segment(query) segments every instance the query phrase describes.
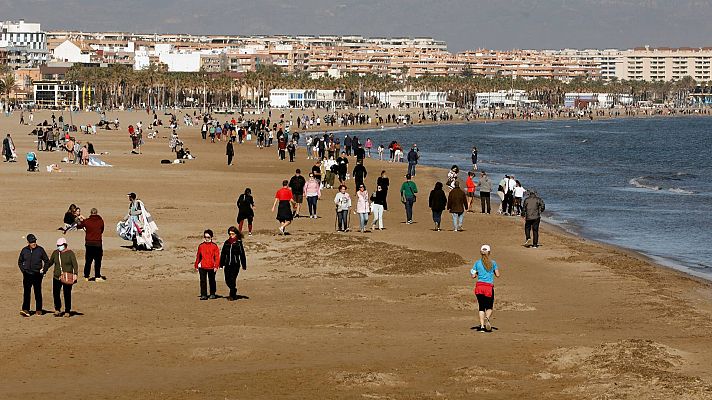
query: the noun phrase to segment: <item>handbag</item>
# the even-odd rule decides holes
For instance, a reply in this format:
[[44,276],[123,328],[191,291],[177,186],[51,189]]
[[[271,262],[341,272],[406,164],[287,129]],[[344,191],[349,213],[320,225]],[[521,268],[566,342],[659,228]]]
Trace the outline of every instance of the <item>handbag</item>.
[[[77,275],[75,274],[70,272],[66,272],[62,271],[60,275],[60,282],[66,285],[72,285],[75,283]],[[59,262],[59,266],[60,270],[62,269],[61,262],[61,253],[58,253]]]

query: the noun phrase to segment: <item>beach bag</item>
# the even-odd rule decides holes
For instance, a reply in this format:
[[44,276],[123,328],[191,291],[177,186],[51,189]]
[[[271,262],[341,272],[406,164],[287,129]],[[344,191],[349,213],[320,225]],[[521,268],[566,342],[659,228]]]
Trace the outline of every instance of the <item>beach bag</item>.
[[[60,282],[66,285],[72,285],[75,283],[77,276],[76,274],[69,272],[61,272],[60,277]],[[59,262],[59,267],[61,271],[61,253],[58,254]]]

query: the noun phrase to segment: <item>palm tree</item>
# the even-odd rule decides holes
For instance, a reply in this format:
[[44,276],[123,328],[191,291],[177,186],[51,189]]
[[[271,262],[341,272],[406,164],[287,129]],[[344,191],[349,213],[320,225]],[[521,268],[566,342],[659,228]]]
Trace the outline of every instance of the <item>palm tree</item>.
[[7,72],[0,80],[0,88],[2,91],[3,96],[4,94],[6,108],[9,110],[9,98],[10,94],[14,89],[16,85],[16,81],[15,77],[13,73]]

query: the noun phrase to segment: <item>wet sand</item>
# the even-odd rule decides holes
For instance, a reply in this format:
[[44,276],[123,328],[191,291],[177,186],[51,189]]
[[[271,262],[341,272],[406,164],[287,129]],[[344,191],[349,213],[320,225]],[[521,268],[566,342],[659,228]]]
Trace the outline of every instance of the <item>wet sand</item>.
[[[297,163],[278,162],[275,148],[257,150],[252,143],[236,147],[235,166],[226,167],[225,143],[208,144],[199,139],[198,127],[180,129],[179,136],[198,158],[179,165],[162,165],[159,160],[172,157],[168,145],[169,129],[161,129],[158,139],[147,139],[141,155],[132,155],[126,125],[137,120],[150,121],[145,112],[121,112],[122,130],[78,137],[93,143],[111,169],[60,164],[64,172],[47,174],[43,166],[60,161],[63,154],[38,152],[43,173],[27,173],[23,155],[34,145],[29,128],[16,125],[20,114],[0,118],[0,134],[12,133],[21,162],[1,165],[2,207],[0,298],[1,333],[0,398],[143,399],[341,398],[357,399],[504,398],[587,399],[591,398],[712,399],[712,338],[712,285],[615,248],[571,236],[543,226],[540,249],[525,249],[520,219],[467,213],[463,233],[452,232],[448,213],[443,214],[443,232],[433,231],[426,197],[436,179],[443,180],[445,171],[419,166],[415,224],[407,226],[397,192],[407,165],[366,161],[371,188],[381,169],[387,169],[392,183],[384,232],[334,234],[333,190],[325,190],[319,205],[320,219],[298,218],[290,228],[291,236],[279,236],[271,205],[281,180],[312,165],[300,147]],[[16,262],[26,234],[32,232],[50,253],[68,204],[77,203],[86,215],[95,206],[106,223],[103,272],[109,280],[99,283],[80,281],[73,290],[74,308],[83,315],[59,319],[49,315],[20,318],[22,286]],[[203,229],[212,228],[221,244],[228,226],[235,224],[235,201],[246,186],[252,188],[256,203],[255,235],[245,238],[249,268],[239,274],[238,291],[250,299],[198,301],[198,277],[192,266]],[[476,333],[476,304],[468,271],[482,242],[490,244],[503,276],[497,281],[493,333]],[[127,212],[126,192],[136,192],[154,216],[167,248],[161,252],[132,252],[115,233],[114,226]],[[83,265],[83,232],[69,232],[66,237]],[[53,309],[49,276],[43,284],[45,310]],[[74,114],[75,123],[96,122],[97,113]],[[218,294],[228,293],[218,272]],[[49,117],[49,112],[35,114],[35,123]]]

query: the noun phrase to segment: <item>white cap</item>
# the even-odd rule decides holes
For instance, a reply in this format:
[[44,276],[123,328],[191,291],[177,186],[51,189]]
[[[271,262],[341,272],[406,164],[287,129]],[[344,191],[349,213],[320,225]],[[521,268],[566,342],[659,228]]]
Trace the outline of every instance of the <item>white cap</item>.
[[66,239],[64,238],[59,238],[56,243],[57,246],[64,245],[68,244],[67,243]]
[[481,246],[480,251],[482,254],[487,253],[489,253],[491,250],[490,246],[486,244],[485,244]]

